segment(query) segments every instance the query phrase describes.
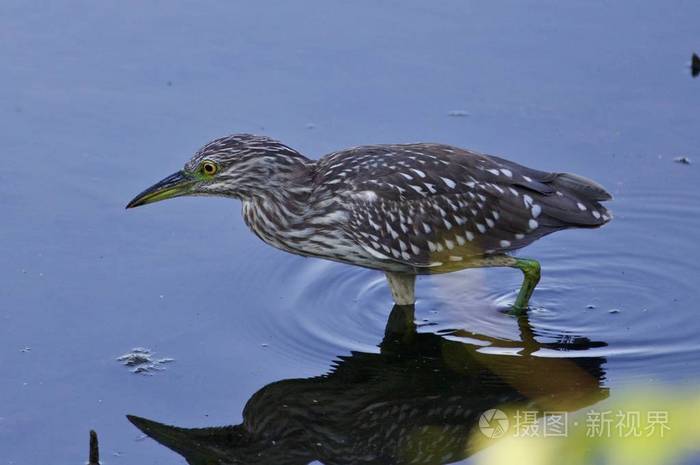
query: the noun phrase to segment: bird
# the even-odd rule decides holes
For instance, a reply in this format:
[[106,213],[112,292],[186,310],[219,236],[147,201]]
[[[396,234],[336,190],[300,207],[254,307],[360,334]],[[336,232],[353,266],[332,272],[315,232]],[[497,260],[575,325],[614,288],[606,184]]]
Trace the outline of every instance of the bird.
[[314,160],[271,137],[249,134],[236,134],[212,140],[198,150],[183,168],[140,193],[127,204],[127,209],[181,196],[218,196],[241,200],[244,223],[265,243],[292,254],[321,258],[385,272],[395,304],[414,305],[416,276],[446,273],[469,268],[510,267],[523,272],[523,281],[511,310],[525,312],[542,273],[538,260],[513,256],[514,252],[553,232],[570,228],[597,228],[609,222],[613,214],[600,203],[612,199],[611,195],[598,183],[579,175],[535,170],[500,157],[438,143],[419,143],[362,145],[334,152]]
[[[393,306],[383,339],[375,351],[356,351],[337,357],[327,373],[309,378],[282,379],[264,386],[251,396],[242,412],[243,423],[228,426],[189,428],[171,426],[130,414],[128,420],[145,434],[184,457],[188,464],[303,465],[313,463],[340,465],[437,465],[458,462],[471,456],[490,442],[473,441],[476,430],[493,439],[498,420],[485,422],[483,413],[506,407],[541,416],[556,413],[563,416],[609,398],[609,389],[604,386],[606,357],[582,355],[608,344],[573,334],[550,334],[550,342],[536,341],[527,313],[517,316],[520,340],[509,340],[463,330],[455,330],[440,334],[417,331],[411,306]],[[504,435],[518,434],[514,412],[510,430],[502,431]],[[554,357],[537,356],[543,349],[561,355]],[[518,356],[504,356],[502,350],[517,351]],[[498,350],[482,351],[485,345]],[[466,339],[479,344],[464,343]]]

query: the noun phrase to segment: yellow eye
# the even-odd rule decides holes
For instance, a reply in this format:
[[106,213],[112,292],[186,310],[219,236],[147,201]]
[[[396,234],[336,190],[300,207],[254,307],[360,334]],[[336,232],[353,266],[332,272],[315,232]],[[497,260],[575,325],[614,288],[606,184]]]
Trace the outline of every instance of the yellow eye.
[[218,170],[218,168],[217,164],[212,161],[208,160],[206,160],[201,163],[200,168],[201,172],[206,175],[208,176],[212,176],[216,174]]

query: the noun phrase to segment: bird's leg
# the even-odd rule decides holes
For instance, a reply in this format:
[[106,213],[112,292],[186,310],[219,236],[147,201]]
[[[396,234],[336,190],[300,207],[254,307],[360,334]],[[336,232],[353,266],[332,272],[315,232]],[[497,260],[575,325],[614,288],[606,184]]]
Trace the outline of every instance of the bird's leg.
[[494,267],[508,267],[520,269],[524,275],[524,279],[515,302],[512,308],[513,312],[517,314],[525,312],[528,308],[529,300],[534,290],[540,279],[540,264],[536,260],[515,258],[507,255],[494,255],[472,260],[466,267],[471,268]]
[[385,335],[381,347],[383,352],[388,348],[393,347],[397,344],[408,344],[413,340],[416,333],[415,314],[415,305],[397,305],[393,306],[385,327]]
[[534,290],[540,279],[541,273],[541,268],[538,261],[530,259],[513,259],[515,260],[514,264],[510,265],[511,267],[520,269],[523,273],[524,277],[521,287],[513,307],[514,312],[519,313],[527,310],[530,298]]
[[385,272],[394,301],[397,305],[413,305],[415,302],[415,284],[416,276],[412,274]]

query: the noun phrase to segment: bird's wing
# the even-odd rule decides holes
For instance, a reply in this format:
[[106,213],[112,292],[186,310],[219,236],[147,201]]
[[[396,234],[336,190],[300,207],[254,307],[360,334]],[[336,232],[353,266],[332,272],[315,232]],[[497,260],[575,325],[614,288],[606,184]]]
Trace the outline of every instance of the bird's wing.
[[602,225],[610,219],[609,213],[598,201],[610,199],[609,193],[593,181],[574,175],[534,170],[500,158],[439,144],[363,146],[331,154],[317,163],[314,185],[344,200],[351,214],[346,228],[359,245],[379,260],[399,262],[418,267],[440,266],[448,262],[459,262],[473,257],[509,252],[518,249],[551,232],[569,227],[594,227]]

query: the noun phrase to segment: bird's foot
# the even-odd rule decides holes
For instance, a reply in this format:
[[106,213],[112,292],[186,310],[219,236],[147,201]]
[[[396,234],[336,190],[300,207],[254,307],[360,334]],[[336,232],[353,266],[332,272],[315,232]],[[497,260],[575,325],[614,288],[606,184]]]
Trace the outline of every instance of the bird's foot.
[[535,288],[540,280],[541,272],[540,264],[536,260],[528,259],[516,259],[516,263],[512,266],[521,270],[524,276],[523,282],[515,302],[511,308],[510,313],[515,314],[521,314],[526,313],[529,307],[529,301]]

